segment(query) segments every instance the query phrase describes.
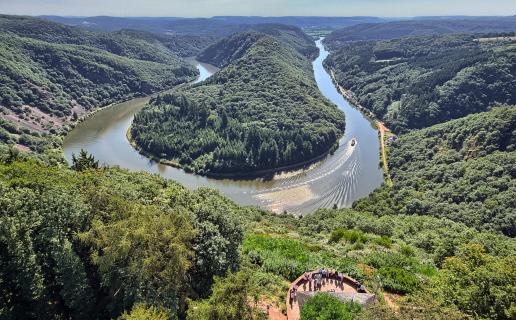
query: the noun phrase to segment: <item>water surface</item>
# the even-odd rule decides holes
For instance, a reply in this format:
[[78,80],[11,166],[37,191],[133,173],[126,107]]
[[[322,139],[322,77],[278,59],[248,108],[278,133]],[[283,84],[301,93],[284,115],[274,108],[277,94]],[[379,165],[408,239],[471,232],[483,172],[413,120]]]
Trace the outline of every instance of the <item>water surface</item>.
[[[286,211],[301,214],[308,213],[322,207],[349,207],[356,200],[367,195],[382,183],[383,177],[379,164],[379,141],[377,131],[361,113],[352,107],[338,92],[322,63],[329,54],[318,40],[317,45],[320,49],[320,56],[313,63],[315,78],[323,95],[338,106],[346,114],[346,130],[335,153],[326,157],[317,163],[300,170],[279,173],[269,180],[259,179],[249,180],[213,179],[187,173],[179,169],[160,164],[139,154],[126,139],[126,133],[136,113],[149,101],[150,97],[136,99],[104,109],[77,126],[64,140],[64,150],[66,158],[70,162],[73,153],[77,154],[82,148],[93,154],[100,164],[121,167],[136,171],[145,171],[158,174],[164,177],[173,179],[192,189],[204,186],[217,189],[241,205],[257,205],[278,212]],[[213,73],[213,69],[203,64],[196,64],[201,74],[199,81],[203,81]],[[355,146],[351,146],[350,140],[355,138],[357,142]]]

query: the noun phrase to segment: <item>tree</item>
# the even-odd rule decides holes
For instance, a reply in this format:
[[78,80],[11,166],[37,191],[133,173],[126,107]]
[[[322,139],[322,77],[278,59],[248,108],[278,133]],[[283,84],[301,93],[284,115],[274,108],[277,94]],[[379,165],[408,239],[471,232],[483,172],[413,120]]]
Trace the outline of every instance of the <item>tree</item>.
[[514,319],[516,312],[516,307],[514,303],[516,299],[516,293],[513,289],[516,285],[516,256],[512,255],[502,258],[497,258],[487,254],[485,248],[478,244],[472,243],[462,246],[457,255],[446,259],[441,273],[436,282],[434,292],[436,297],[440,297],[445,305],[453,305],[463,312],[472,316],[490,319]]
[[187,317],[187,320],[246,320],[255,319],[257,311],[250,305],[250,299],[255,293],[256,289],[249,272],[242,271],[237,273],[231,273],[225,278],[215,278],[215,283],[213,288],[213,292],[209,299],[198,301],[190,301]]
[[76,157],[75,154],[72,154],[72,169],[73,169],[77,171],[83,171],[91,169],[98,169],[99,166],[98,161],[97,162],[92,154],[88,155],[87,151],[83,149],[81,149],[79,156],[80,157]]
[[240,256],[240,247],[243,237],[243,229],[239,219],[236,214],[238,208],[232,203],[222,198],[219,192],[206,188],[200,188],[196,190],[193,197],[185,189],[171,188],[169,192],[169,206],[173,208],[183,206],[187,206],[192,214],[192,225],[196,230],[196,234],[192,241],[192,248],[194,252],[193,264],[189,273],[191,287],[203,298],[209,295],[214,276],[225,276],[228,271],[235,271],[239,268]]
[[155,305],[162,305],[173,312],[177,311],[181,300],[180,291],[186,283],[187,272],[191,265],[192,254],[190,244],[195,233],[190,223],[187,212],[183,209],[178,208],[164,212],[154,206],[134,205],[122,201],[119,210],[110,213],[111,218],[105,219],[99,218],[93,221],[91,229],[79,236],[83,242],[92,247],[91,259],[98,268],[101,276],[103,286],[109,291],[112,298],[112,309],[114,314],[131,307],[135,303],[141,301]]

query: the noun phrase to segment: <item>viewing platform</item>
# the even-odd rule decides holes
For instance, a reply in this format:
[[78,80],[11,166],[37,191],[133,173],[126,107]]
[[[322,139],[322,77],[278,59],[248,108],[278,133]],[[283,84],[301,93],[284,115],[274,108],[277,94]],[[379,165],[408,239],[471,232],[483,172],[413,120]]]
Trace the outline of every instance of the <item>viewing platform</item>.
[[335,297],[344,302],[353,301],[365,307],[376,302],[376,298],[374,294],[370,293],[361,283],[354,279],[336,271],[325,269],[321,269],[310,272],[306,272],[294,281],[289,288],[286,298],[287,312],[287,320],[299,320],[301,310],[305,302],[319,292],[327,293]]

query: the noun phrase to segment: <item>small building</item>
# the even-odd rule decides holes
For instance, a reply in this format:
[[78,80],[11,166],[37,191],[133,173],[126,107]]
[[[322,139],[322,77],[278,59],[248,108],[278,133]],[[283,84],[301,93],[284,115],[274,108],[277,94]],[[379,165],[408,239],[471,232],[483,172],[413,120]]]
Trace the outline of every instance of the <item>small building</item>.
[[397,140],[397,136],[393,136],[395,135],[388,137],[387,141],[385,142],[389,145],[396,141]]

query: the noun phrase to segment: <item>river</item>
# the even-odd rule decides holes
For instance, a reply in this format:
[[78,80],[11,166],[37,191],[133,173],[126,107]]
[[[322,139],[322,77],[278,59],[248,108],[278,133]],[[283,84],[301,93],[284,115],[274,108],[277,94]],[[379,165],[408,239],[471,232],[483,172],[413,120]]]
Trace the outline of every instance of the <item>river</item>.
[[[217,189],[241,205],[256,205],[277,212],[287,211],[298,214],[306,214],[323,207],[350,207],[354,201],[367,195],[383,182],[383,175],[379,163],[379,146],[378,132],[361,112],[354,108],[340,95],[323,66],[323,61],[328,55],[320,40],[316,42],[320,50],[320,56],[312,63],[317,84],[323,95],[335,104],[346,114],[346,132],[339,142],[339,148],[331,155],[316,163],[300,170],[278,173],[271,179],[238,180],[226,179],[214,179],[187,173],[179,169],[157,163],[139,154],[130,144],[126,138],[126,134],[135,114],[149,101],[150,97],[134,99],[102,110],[81,123],[68,134],[64,141],[64,151],[66,159],[70,162],[73,154],[77,154],[82,148],[93,154],[100,164],[125,168],[135,171],[145,171],[175,180],[192,189],[204,186]],[[196,63],[201,75],[197,82],[207,79],[214,71],[208,66]],[[354,137],[358,143],[351,147],[351,141]]]

